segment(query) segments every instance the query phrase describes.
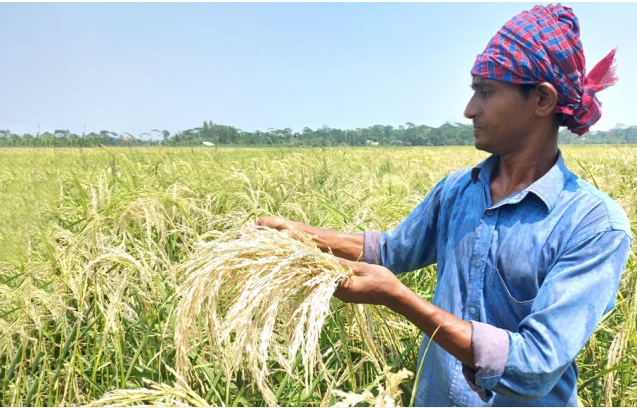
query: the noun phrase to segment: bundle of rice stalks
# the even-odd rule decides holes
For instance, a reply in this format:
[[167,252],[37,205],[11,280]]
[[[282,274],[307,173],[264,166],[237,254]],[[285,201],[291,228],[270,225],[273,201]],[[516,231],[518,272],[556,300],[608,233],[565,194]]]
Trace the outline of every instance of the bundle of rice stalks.
[[107,393],[101,398],[88,404],[89,407],[162,407],[206,407],[211,406],[192,390],[185,386],[170,386],[166,384],[160,384],[144,379],[144,383],[151,388],[126,389],[115,390]]
[[370,391],[366,391],[360,394],[352,393],[347,393],[337,390],[334,391],[334,395],[343,399],[335,404],[334,407],[351,407],[361,403],[366,403],[370,406],[379,407],[393,407],[400,406],[400,398],[402,391],[399,387],[402,382],[407,379],[412,377],[413,373],[405,369],[393,374],[386,368],[384,368],[386,381],[384,386],[378,383],[378,392],[375,397]]
[[177,292],[181,299],[176,310],[175,342],[177,370],[186,377],[191,367],[189,357],[193,340],[203,348],[203,332],[207,337],[211,358],[223,367],[227,378],[235,378],[236,374],[245,370],[253,377],[265,400],[271,406],[277,406],[277,400],[268,383],[267,378],[272,364],[292,375],[292,367],[296,356],[300,353],[306,389],[320,357],[319,341],[322,326],[330,312],[330,300],[340,280],[350,276],[352,272],[340,264],[333,256],[321,252],[308,236],[296,240],[269,228],[251,227],[248,232],[236,240],[237,232],[228,234],[213,242],[199,245],[194,258],[183,266],[184,280]]

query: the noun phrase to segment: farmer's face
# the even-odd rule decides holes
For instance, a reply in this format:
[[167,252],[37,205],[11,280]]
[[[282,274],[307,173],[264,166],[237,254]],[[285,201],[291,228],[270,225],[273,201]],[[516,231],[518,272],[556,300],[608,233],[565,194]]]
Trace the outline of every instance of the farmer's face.
[[474,126],[475,146],[478,150],[482,150],[497,155],[504,155],[520,150],[527,140],[528,136],[535,125],[536,118],[534,114],[535,109],[533,98],[525,99],[521,93],[518,85],[496,81],[477,76],[473,80],[471,85],[474,92],[464,112],[465,117],[472,119]]

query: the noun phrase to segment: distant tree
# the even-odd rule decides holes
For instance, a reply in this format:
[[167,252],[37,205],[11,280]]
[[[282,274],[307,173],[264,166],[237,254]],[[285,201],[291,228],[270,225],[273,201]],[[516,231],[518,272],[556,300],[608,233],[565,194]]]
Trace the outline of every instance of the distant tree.
[[[112,146],[121,145],[146,145],[161,144],[167,146],[198,146],[204,141],[210,141],[218,145],[284,145],[307,146],[365,146],[368,140],[384,145],[403,146],[425,146],[472,145],[474,141],[472,126],[460,123],[446,123],[436,128],[408,122],[395,128],[389,125],[376,125],[364,128],[348,129],[337,129],[325,125],[315,130],[305,126],[301,132],[295,132],[290,128],[277,129],[269,127],[266,132],[257,130],[253,132],[244,131],[232,126],[217,124],[207,120],[201,127],[196,127],[172,134],[168,130],[161,131],[154,129],[136,136],[125,132],[119,135],[115,132],[103,130],[98,133],[92,132],[82,137],[64,130],[57,130],[53,133],[47,131],[36,137],[30,134],[19,135],[8,131],[0,131],[0,146],[39,146],[54,147],[59,146],[84,147],[104,145]],[[595,131],[587,133],[581,138],[562,127],[559,133],[559,144],[637,144],[637,126],[628,126],[624,124],[618,124],[608,131]],[[163,139],[152,138],[153,134],[161,135]]]

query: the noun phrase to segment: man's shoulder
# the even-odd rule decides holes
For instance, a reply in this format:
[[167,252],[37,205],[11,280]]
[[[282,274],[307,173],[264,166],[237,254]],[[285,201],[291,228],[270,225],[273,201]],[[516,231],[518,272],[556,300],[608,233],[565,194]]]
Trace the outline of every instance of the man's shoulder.
[[449,174],[438,184],[440,196],[443,201],[454,200],[465,191],[467,187],[473,183],[472,172],[475,167],[464,167]]
[[453,172],[448,175],[445,179],[445,189],[448,191],[452,189],[456,186],[460,184],[466,183],[471,181],[471,172],[474,167],[466,167]]
[[591,229],[623,231],[632,238],[630,224],[626,213],[619,203],[608,195],[586,181],[576,176],[565,186],[565,192],[570,195],[576,207],[585,212],[582,221],[582,227],[586,226]]

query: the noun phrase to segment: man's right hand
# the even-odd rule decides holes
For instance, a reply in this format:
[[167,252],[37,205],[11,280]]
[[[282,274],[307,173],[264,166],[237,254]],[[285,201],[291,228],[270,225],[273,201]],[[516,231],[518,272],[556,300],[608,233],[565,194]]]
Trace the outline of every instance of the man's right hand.
[[268,216],[266,217],[261,217],[256,221],[256,225],[275,229],[284,234],[294,239],[298,239],[298,236],[295,231],[295,221],[290,220],[280,216]]

